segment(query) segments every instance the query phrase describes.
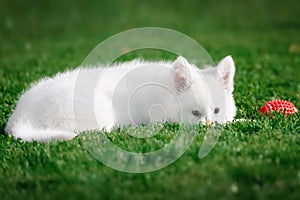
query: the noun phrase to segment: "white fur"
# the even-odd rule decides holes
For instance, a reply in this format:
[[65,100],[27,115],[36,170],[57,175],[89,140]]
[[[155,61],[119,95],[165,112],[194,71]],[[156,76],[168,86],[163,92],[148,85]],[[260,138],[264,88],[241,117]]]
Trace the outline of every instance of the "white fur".
[[[229,56],[220,61],[216,67],[212,67],[202,70],[191,64],[184,58],[180,56],[173,62],[148,62],[137,60],[123,63],[107,68],[100,66],[93,68],[81,68],[58,74],[52,78],[41,79],[20,97],[15,110],[9,119],[4,132],[12,134],[16,138],[20,138],[25,141],[43,141],[72,139],[81,131],[105,129],[109,131],[114,127],[167,121],[174,122],[182,121],[192,123],[211,121],[216,121],[220,123],[230,122],[235,118],[236,108],[232,94],[233,90],[235,68],[233,59]],[[88,98],[87,93],[91,88],[95,88],[92,98]],[[78,76],[85,77],[83,84],[78,85]],[[96,87],[91,81],[93,77],[98,79]],[[221,111],[216,115],[214,111],[217,106]],[[199,111],[199,116],[192,115],[192,111]],[[93,108],[93,113],[89,112],[89,108]],[[74,114],[74,107],[77,112]],[[91,116],[95,117],[94,121]]]

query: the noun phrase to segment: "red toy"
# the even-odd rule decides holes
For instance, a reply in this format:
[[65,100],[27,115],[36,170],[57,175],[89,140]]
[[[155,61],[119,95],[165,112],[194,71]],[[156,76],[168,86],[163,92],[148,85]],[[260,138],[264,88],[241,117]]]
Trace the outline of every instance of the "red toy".
[[289,101],[281,100],[270,100],[272,101],[268,101],[264,106],[263,105],[259,111],[262,115],[267,114],[271,115],[270,114],[270,112],[275,111],[279,111],[281,115],[282,114],[288,115],[293,114],[298,112],[297,108],[290,102]]

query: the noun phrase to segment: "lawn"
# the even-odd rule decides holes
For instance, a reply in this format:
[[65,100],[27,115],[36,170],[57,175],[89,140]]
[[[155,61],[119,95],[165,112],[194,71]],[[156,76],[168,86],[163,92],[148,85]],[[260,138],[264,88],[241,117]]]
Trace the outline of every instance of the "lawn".
[[[300,113],[286,118],[279,115],[273,118],[259,116],[258,109],[269,99],[284,99],[292,102],[300,109],[300,4],[298,0],[250,1],[170,1],[74,1],[68,0],[36,1],[30,0],[26,1],[2,0],[0,4],[0,167],[0,199],[231,199],[300,199]],[[30,143],[22,142],[4,134],[4,128],[20,94],[29,87],[31,83],[47,76],[51,76],[58,72],[77,67],[97,44],[111,36],[127,29],[154,26],[174,29],[191,37],[200,43],[216,62],[227,55],[232,55],[236,65],[235,89],[234,95],[238,109],[237,118],[256,119],[226,125],[213,150],[203,160],[197,157],[206,130],[201,128],[195,140],[181,158],[167,167],[157,171],[146,173],[128,173],[117,171],[106,166],[92,157],[83,144],[82,137],[70,141],[43,143],[34,142]],[[134,151],[139,151],[162,147],[162,142],[168,142],[173,129],[167,126],[166,130],[149,142],[131,139],[119,129],[109,138],[120,147]],[[157,53],[156,56],[169,57]]]

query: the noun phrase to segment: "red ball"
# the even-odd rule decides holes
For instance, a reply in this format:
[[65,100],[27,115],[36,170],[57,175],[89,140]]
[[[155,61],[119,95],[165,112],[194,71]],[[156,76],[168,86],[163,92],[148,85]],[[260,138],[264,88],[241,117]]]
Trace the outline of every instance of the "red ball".
[[298,110],[291,102],[283,100],[270,100],[272,101],[268,101],[265,105],[261,107],[259,111],[262,115],[267,114],[269,114],[274,111],[279,111],[281,115],[282,114],[288,115],[293,114],[298,112]]

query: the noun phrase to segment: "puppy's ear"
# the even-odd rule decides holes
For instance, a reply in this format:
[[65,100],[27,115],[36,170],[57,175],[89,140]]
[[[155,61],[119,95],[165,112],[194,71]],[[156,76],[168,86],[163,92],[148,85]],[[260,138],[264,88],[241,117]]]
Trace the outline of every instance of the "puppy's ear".
[[228,56],[224,58],[218,63],[217,68],[219,74],[225,90],[226,91],[230,93],[232,93],[234,89],[234,81],[235,69],[235,65],[233,60],[231,56]]
[[174,69],[175,73],[175,86],[177,90],[177,91],[181,92],[180,91],[188,90],[191,86],[192,77],[191,76],[190,65],[186,59],[184,57],[180,56],[172,63],[172,68]]

